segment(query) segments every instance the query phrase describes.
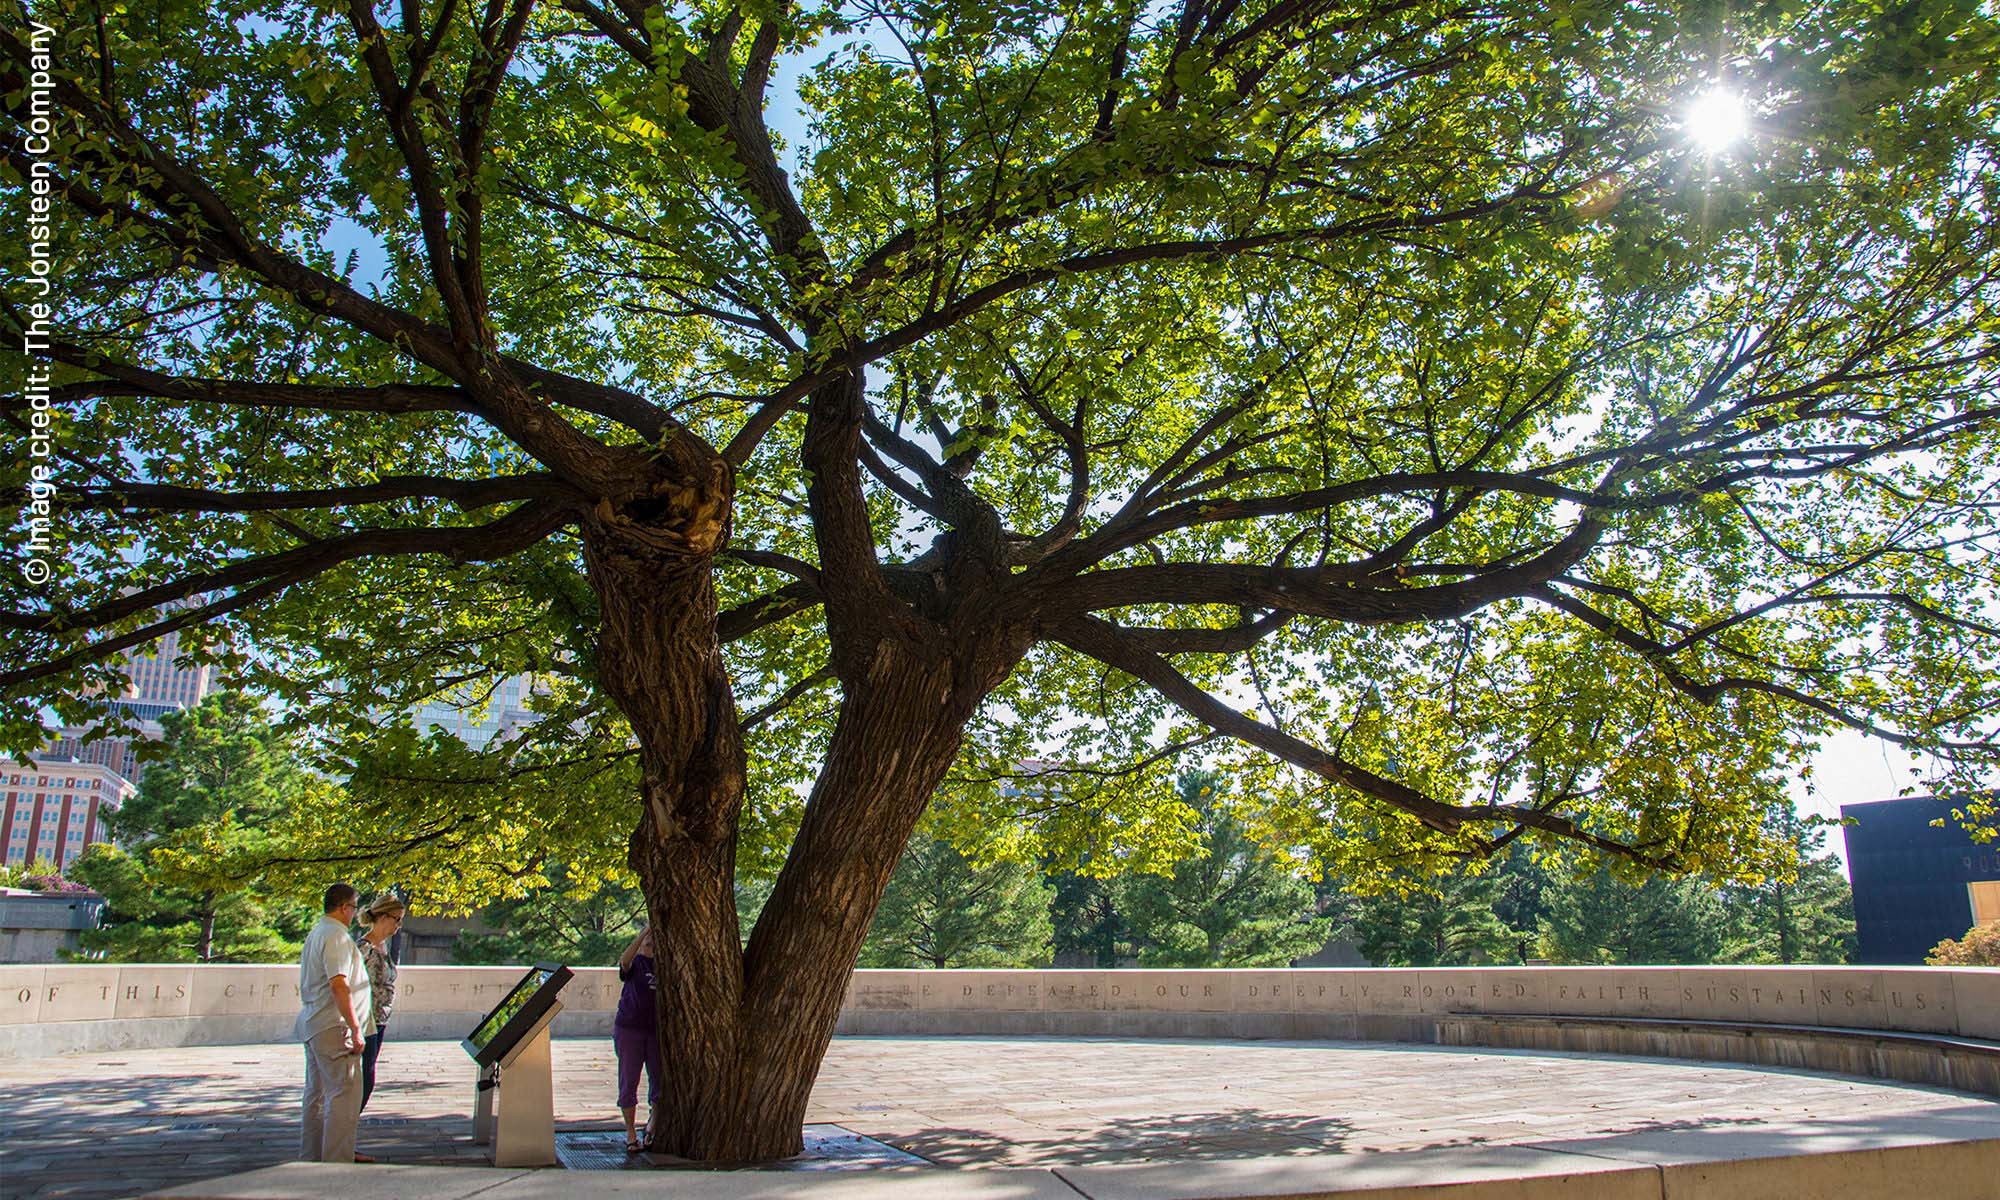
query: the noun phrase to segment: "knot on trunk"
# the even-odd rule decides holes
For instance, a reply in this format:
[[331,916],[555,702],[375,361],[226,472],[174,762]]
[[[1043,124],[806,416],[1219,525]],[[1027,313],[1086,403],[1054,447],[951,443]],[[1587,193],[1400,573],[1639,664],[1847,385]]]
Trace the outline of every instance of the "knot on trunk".
[[592,511],[593,521],[616,540],[677,557],[710,558],[725,546],[729,535],[734,480],[727,463],[713,455],[700,463],[674,463],[680,469],[657,475],[658,464],[647,463],[654,478],[643,489],[625,495],[600,499]]

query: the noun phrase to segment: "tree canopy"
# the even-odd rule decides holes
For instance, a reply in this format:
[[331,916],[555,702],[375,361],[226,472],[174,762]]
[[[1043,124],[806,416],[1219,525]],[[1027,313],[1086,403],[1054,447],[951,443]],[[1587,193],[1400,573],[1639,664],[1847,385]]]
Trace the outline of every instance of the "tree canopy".
[[[1261,822],[1345,872],[1383,863],[1423,873],[1527,839],[1641,867],[1761,874],[1779,859],[1761,816],[1830,730],[1854,727],[1933,757],[1946,787],[1993,765],[1995,610],[1996,25],[1986,5],[1337,4],[1307,0],[1032,5],[905,0],[813,7],[634,0],[136,0],[119,8],[49,0],[0,33],[0,90],[22,138],[3,170],[38,205],[28,235],[46,276],[9,261],[6,422],[51,433],[47,459],[9,458],[0,486],[59,542],[45,583],[25,542],[1,577],[6,742],[30,750],[44,709],[86,718],[118,691],[117,655],[164,634],[281,694],[352,772],[361,817],[297,831],[330,860],[362,848],[416,885],[492,891],[546,857],[580,867],[626,843],[657,923],[671,1084],[657,1144],[697,1156],[761,1157],[797,1143],[745,1105],[800,1110],[851,964],[904,841],[949,776],[937,818],[1038,857],[1185,852],[1195,819],[1163,786],[1193,757],[1268,801]],[[522,672],[543,680],[536,722],[484,753],[405,739],[376,752],[382,711]],[[1688,106],[1723,90],[1742,98],[1749,136],[1723,149],[1692,136]],[[738,863],[777,878],[747,942],[736,928]],[[766,112],[776,77],[795,78],[800,120],[788,144]]]

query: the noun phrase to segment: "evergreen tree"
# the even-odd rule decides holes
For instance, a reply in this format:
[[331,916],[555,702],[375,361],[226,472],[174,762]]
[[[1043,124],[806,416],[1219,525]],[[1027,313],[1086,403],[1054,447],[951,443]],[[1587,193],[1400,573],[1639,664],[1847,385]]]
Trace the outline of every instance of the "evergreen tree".
[[1548,870],[1533,854],[1531,848],[1517,841],[1510,848],[1500,867],[1498,893],[1494,902],[1494,913],[1508,929],[1512,946],[1511,961],[1523,963],[1538,956],[1547,907],[1546,895],[1550,878]]
[[1725,961],[1767,963],[1849,963],[1856,945],[1852,890],[1835,855],[1823,850],[1824,825],[1800,816],[1789,801],[1766,819],[1771,841],[1785,852],[1785,858],[1762,881],[1725,882],[1718,891],[1726,914],[1725,944],[1721,956]]
[[858,961],[862,967],[1043,967],[1049,962],[1051,888],[1031,865],[1006,860],[978,867],[942,838],[920,831],[912,837],[886,889]]
[[1052,949],[1058,959],[1083,957],[1100,970],[1118,968],[1130,954],[1130,927],[1117,909],[1112,882],[1104,878],[1064,871],[1052,877],[1053,895],[1050,912],[1053,930]]
[[69,957],[114,962],[217,962],[264,963],[296,961],[303,937],[315,917],[309,904],[253,886],[186,888],[164,882],[174,874],[161,869],[145,849],[132,853],[108,844],[92,845],[70,868],[69,877],[103,895],[106,902],[102,925],[79,935],[80,950]]
[[1501,897],[1504,880],[1494,873],[1476,875],[1460,871],[1415,883],[1406,893],[1388,892],[1359,898],[1353,928],[1361,951],[1374,965],[1421,967],[1462,965],[1513,961],[1517,947],[1512,932],[1496,914],[1495,907]]
[[275,727],[258,701],[240,691],[218,691],[193,706],[164,714],[161,720],[164,735],[140,776],[138,792],[106,816],[108,826],[121,842],[151,841],[190,828],[229,820],[249,825],[265,822],[297,800],[302,789],[298,748]]
[[102,893],[107,899],[104,925],[80,936],[86,955],[122,961],[281,961],[294,955],[312,913],[289,897],[275,896],[248,880],[224,878],[206,869],[218,847],[227,852],[258,840],[263,827],[303,797],[306,783],[295,746],[272,726],[258,702],[240,692],[213,693],[193,707],[165,714],[159,751],[143,772],[137,793],[107,817],[107,826],[125,847],[95,844],[69,869],[70,877]]
[[1317,916],[1312,889],[1272,850],[1249,837],[1242,823],[1220,802],[1215,774],[1192,771],[1179,779],[1180,801],[1195,812],[1203,844],[1200,852],[1174,865],[1169,875],[1141,874],[1122,877],[1114,885],[1115,906],[1130,926],[1140,965],[1148,967],[1235,967],[1284,965],[1323,946],[1333,922]]
[[1548,902],[1544,941],[1550,957],[1559,962],[1587,964],[1637,964],[1704,963],[1714,961],[1724,942],[1725,918],[1712,886],[1698,877],[1654,875],[1635,885],[1602,868],[1585,875],[1554,879],[1545,895]]

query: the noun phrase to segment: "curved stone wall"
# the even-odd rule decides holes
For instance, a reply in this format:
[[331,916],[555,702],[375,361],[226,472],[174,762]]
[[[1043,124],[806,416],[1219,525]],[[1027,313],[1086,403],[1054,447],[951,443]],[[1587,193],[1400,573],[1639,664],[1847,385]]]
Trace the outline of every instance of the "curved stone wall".
[[[1669,1018],[1924,1033],[2000,1042],[2000,968],[1707,967],[1550,967],[1105,971],[856,971],[838,1029],[846,1034],[976,1034],[1150,1037],[1169,1036],[1437,1041],[1439,1019],[1455,1014]],[[0,965],[0,1059],[74,1051],[288,1041],[297,1003],[296,967],[289,965]],[[517,967],[409,967],[402,970],[391,1038],[461,1038],[522,974]],[[581,968],[565,992],[558,1036],[606,1036],[621,986],[610,968]]]
[[852,980],[840,1028],[847,1033],[988,1033],[1121,1036],[1270,1037],[1434,1041],[1438,1018],[1452,1014],[1583,1016],[1729,1021],[1927,1033],[2000,1041],[2000,968],[1702,967],[1494,967],[1482,968],[1065,971],[858,971]]
[[[289,1042],[299,1002],[296,965],[118,965],[0,965],[0,1058],[24,1058],[64,1052],[191,1045]],[[500,1000],[526,969],[521,967],[403,967],[389,1036],[407,1039],[462,1039],[485,1011]],[[614,969],[582,968],[563,994],[565,1012],[558,1017],[558,1034],[608,1036],[620,988]]]

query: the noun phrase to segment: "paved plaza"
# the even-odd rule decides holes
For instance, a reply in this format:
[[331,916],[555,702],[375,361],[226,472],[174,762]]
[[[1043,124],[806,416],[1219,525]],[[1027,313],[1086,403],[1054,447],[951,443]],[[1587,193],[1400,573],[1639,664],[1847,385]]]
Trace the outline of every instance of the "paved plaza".
[[[1375,1043],[880,1037],[836,1039],[827,1057],[807,1118],[882,1140],[945,1168],[1079,1165],[1520,1145],[1638,1161],[1845,1148],[1850,1145],[2000,1135],[2000,1102],[1918,1086],[1721,1064]],[[292,1046],[226,1046],[96,1053],[0,1063],[0,1194],[11,1200],[124,1196],[283,1162],[295,1157],[302,1056]],[[457,1043],[388,1043],[359,1145],[387,1163],[479,1165],[485,1153],[469,1141],[472,1067]],[[559,1130],[612,1129],[613,1055],[608,1039],[577,1039],[553,1044]]]

